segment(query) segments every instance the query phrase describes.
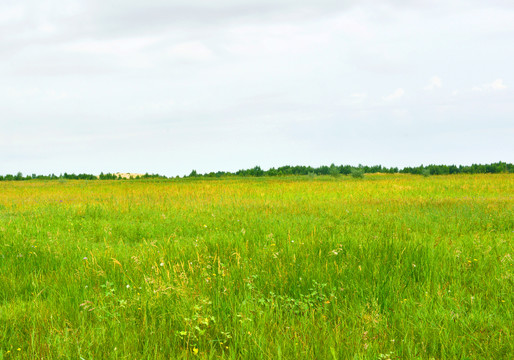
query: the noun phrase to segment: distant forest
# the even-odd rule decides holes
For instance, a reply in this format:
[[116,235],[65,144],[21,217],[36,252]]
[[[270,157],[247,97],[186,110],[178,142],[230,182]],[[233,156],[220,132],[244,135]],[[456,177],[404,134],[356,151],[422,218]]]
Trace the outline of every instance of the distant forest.
[[[284,166],[267,170],[263,170],[259,166],[249,169],[239,170],[235,172],[230,172],[220,171],[201,174],[194,170],[182,178],[196,178],[245,177],[280,176],[303,175],[313,176],[322,175],[330,175],[336,177],[342,175],[350,175],[354,177],[361,177],[365,174],[380,173],[387,173],[391,174],[400,173],[428,176],[433,175],[503,173],[514,173],[514,165],[510,163],[500,162],[489,164],[475,164],[468,166],[458,165],[433,165],[413,167],[405,167],[401,169],[394,167],[388,168],[380,165],[372,166],[367,166],[335,165],[315,167],[307,166]],[[70,174],[66,173],[58,175],[53,174],[47,175],[23,175],[20,171],[15,175],[0,175],[0,181],[48,180],[127,180],[118,175],[111,173],[106,174],[102,173],[98,176],[90,174]],[[136,179],[171,179],[180,177],[167,177],[163,175],[149,173],[134,178]]]

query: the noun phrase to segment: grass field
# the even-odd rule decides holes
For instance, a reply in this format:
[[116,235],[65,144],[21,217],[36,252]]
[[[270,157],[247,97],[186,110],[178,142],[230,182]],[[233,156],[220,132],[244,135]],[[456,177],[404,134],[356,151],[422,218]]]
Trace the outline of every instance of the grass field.
[[0,359],[177,359],[181,358],[286,359],[514,359],[514,178],[513,174],[424,177],[408,175],[368,175],[365,179],[341,178],[274,178],[153,181],[40,181],[0,182]]

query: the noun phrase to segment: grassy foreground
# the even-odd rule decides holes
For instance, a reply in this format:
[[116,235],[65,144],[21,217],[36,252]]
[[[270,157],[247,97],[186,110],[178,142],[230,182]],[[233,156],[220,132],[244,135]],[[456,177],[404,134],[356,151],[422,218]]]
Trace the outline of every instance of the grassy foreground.
[[298,178],[149,181],[0,182],[0,359],[177,359],[181,358],[282,359],[514,359],[514,174],[423,177],[407,175],[374,175],[361,180],[349,178]]

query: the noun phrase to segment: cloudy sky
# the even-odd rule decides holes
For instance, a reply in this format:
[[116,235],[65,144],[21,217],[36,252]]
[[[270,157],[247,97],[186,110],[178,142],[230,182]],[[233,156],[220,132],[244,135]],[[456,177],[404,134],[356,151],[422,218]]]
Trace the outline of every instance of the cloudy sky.
[[12,173],[111,172],[145,172],[184,176],[194,169],[200,172],[286,165],[377,164],[399,167],[431,163],[462,164],[514,161],[514,2],[510,0],[244,0],[1,0],[0,5],[0,174]]

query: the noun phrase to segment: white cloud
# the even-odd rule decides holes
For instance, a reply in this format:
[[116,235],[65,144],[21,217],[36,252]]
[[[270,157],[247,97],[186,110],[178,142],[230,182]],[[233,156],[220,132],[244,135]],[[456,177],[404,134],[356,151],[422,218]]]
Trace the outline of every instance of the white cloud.
[[38,87],[20,88],[10,87],[6,95],[11,102],[29,102],[33,103],[36,101],[63,100],[72,97],[68,91],[63,91],[52,89],[53,88],[42,89]]
[[423,89],[428,90],[432,90],[436,88],[441,88],[442,86],[442,82],[441,78],[437,76],[433,76],[430,80],[429,84]]
[[361,93],[355,93],[351,94],[351,99],[355,101],[356,102],[360,102],[364,101],[367,97],[367,93],[363,93],[365,92]]
[[20,5],[16,5],[18,6],[9,7],[5,9],[3,9],[0,13],[0,24],[4,25],[7,24],[14,23],[19,21],[22,20],[25,14],[25,7]]
[[404,117],[408,115],[409,113],[408,109],[395,109],[394,111],[393,109],[393,114],[397,117]]
[[161,37],[133,37],[129,38],[108,40],[88,40],[77,42],[75,42],[65,46],[65,49],[74,52],[82,53],[103,54],[128,55],[141,52],[143,49],[160,41]]
[[383,99],[387,101],[392,101],[401,98],[405,93],[405,91],[401,88],[399,88],[392,93],[384,97]]
[[484,84],[480,86],[473,86],[471,90],[474,91],[497,91],[506,89],[507,87],[503,82],[503,80],[499,78],[490,83]]
[[486,84],[486,88],[494,90],[502,90],[507,88],[508,87],[504,84],[502,79],[496,79],[496,80],[489,84]]
[[175,100],[170,99],[165,99],[161,101],[147,101],[140,104],[140,109],[144,111],[152,110],[153,111],[158,111],[167,110],[177,105]]
[[167,55],[173,58],[176,58],[181,60],[198,61],[209,60],[213,58],[214,56],[213,52],[206,46],[200,42],[193,41],[191,42],[184,42],[173,46],[167,50]]

